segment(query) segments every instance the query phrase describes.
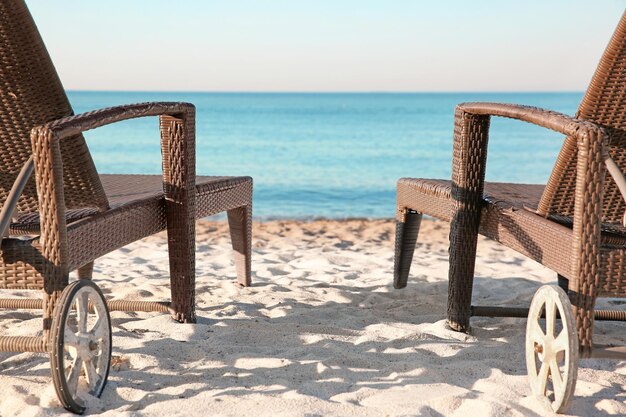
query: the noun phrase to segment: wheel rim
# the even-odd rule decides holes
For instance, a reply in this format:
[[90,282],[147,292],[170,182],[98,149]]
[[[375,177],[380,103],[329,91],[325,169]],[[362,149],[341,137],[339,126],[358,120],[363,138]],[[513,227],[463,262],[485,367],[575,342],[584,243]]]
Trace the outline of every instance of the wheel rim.
[[89,281],[77,281],[68,286],[60,299],[53,326],[53,345],[52,360],[56,365],[53,369],[53,379],[60,399],[64,406],[72,411],[81,413],[84,409],[86,394],[98,397],[102,392],[106,383],[110,364],[111,350],[111,335],[109,314],[105,301],[100,291],[95,284]]
[[[578,352],[578,342],[575,325],[570,302],[566,294],[561,288],[554,286],[543,286],[536,292],[529,310],[526,333],[526,358],[529,380],[533,394],[540,397],[554,412],[562,412],[567,408],[574,392],[577,374]],[[541,319],[544,312],[546,319]]]

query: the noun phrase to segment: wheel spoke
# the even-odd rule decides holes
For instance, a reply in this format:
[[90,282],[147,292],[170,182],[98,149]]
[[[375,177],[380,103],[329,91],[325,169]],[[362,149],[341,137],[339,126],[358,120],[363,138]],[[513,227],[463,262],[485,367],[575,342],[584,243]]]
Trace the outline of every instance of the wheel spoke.
[[66,347],[71,347],[76,348],[78,345],[78,339],[76,335],[73,330],[66,326],[65,331],[63,336],[64,340],[63,342]]
[[555,394],[555,398],[558,394],[561,395],[562,393],[564,383],[562,377],[558,364],[555,358],[552,358],[549,363],[550,373],[552,377],[553,386]]
[[106,321],[103,317],[99,316],[97,320],[90,330],[89,333],[90,333],[92,338],[98,341],[107,334],[108,329],[106,325]]
[[76,306],[78,318],[79,323],[78,324],[79,332],[86,332],[87,330],[88,303],[88,294],[85,292],[83,292],[78,294],[76,301]]
[[541,365],[540,370],[537,377],[538,381],[538,393],[539,395],[543,395],[545,396],[547,386],[548,372],[550,368],[548,364],[546,362],[542,362]]
[[531,316],[530,314],[528,320],[527,333],[527,340],[533,342],[535,346],[539,345],[543,345],[545,342],[546,336],[543,330],[539,321],[540,319],[540,315],[535,316],[533,313]]
[[99,377],[96,370],[92,360],[83,363],[83,367],[90,390],[94,388],[99,380]]
[[543,345],[545,342],[546,336],[537,321],[534,321],[529,336],[531,340],[532,341],[537,344]]
[[78,382],[80,375],[82,360],[78,355],[74,359],[70,367],[69,373],[67,376],[67,384],[71,394],[75,394],[77,390]]
[[559,334],[555,339],[553,343],[553,351],[556,353],[568,350],[569,348],[567,329],[563,328]]
[[548,299],[545,304],[546,310],[545,314],[546,328],[546,335],[554,337],[554,333],[556,317],[555,304],[554,300]]

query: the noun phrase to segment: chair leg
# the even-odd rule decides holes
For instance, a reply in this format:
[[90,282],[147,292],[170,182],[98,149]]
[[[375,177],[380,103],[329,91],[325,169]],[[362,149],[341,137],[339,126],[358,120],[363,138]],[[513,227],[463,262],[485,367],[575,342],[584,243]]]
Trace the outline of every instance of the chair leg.
[[593,334],[595,318],[595,305],[597,297],[595,294],[584,294],[580,292],[569,293],[570,299],[573,300],[574,317],[576,318],[576,326],[578,335],[579,349],[579,358],[590,358],[593,350]]
[[226,211],[227,213],[230,232],[238,283],[244,286],[251,286],[251,246],[252,224],[252,206],[248,205]]
[[471,304],[478,232],[479,213],[458,211],[451,221],[449,257],[449,281],[447,314],[449,327],[456,331],[463,332],[469,332],[470,328]]
[[173,319],[182,323],[196,323],[195,304],[195,218],[188,215],[184,207],[179,207],[176,203],[167,201],[167,229],[170,278],[171,299],[170,312]]
[[399,219],[396,223],[396,236],[395,245],[394,268],[394,288],[400,289],[406,287],[420,226],[422,217],[422,214],[411,210],[406,210],[404,217],[404,222]]
[[84,265],[77,270],[78,278],[81,279],[86,279],[91,280],[93,275],[93,269],[94,263],[93,261],[89,263]]

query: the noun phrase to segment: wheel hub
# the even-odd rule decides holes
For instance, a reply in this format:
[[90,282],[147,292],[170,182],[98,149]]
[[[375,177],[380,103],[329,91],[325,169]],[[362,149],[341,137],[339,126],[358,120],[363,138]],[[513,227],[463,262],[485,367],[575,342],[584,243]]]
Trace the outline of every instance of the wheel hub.
[[542,343],[535,343],[535,347],[534,349],[537,354],[540,361],[543,362],[549,362],[551,359],[556,357],[555,351],[554,353],[553,347],[555,340],[555,338],[548,334],[544,339]]
[[97,344],[91,340],[90,334],[82,332],[78,334],[77,339],[78,339],[77,352],[78,356],[83,360],[88,361],[92,359],[94,348],[91,348],[95,345],[97,348]]

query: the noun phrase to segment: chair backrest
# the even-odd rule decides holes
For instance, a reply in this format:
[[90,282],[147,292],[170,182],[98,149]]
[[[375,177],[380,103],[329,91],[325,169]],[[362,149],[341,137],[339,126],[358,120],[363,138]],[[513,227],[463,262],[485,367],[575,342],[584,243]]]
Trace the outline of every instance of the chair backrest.
[[[610,154],[623,173],[626,173],[626,13],[624,13],[604,53],[578,110],[577,117],[592,121],[606,128],[611,135]],[[571,138],[566,138],[538,208],[540,215],[556,214],[571,217],[574,213],[574,198],[576,182],[576,141]],[[606,175],[603,203],[603,222],[621,225],[626,205],[613,179]]]
[[[21,168],[31,155],[30,131],[33,127],[74,114],[62,85],[33,20],[23,0],[1,0],[0,5],[0,204],[3,204],[11,187]],[[65,204],[67,208],[79,208],[94,207],[105,210],[109,205],[84,139],[81,135],[61,142]],[[18,203],[18,211],[23,212],[35,212],[39,208],[34,178],[31,178]]]

